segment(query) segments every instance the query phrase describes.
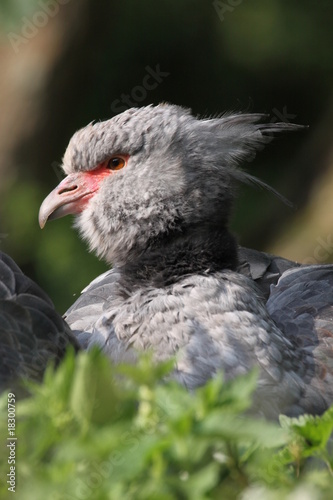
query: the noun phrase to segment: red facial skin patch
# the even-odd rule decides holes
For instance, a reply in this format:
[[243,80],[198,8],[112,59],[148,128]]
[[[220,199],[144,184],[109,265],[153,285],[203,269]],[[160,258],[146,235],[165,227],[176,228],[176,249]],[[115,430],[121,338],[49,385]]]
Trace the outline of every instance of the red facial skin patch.
[[[77,172],[70,174],[62,180],[59,184],[45,199],[40,207],[39,216],[39,224],[42,229],[48,220],[53,220],[69,214],[77,214],[82,212],[85,208],[89,201],[99,189],[103,179],[111,174],[116,174],[117,171],[126,166],[129,156],[127,155],[115,155],[92,170],[84,172]],[[114,167],[113,162],[119,164]]]

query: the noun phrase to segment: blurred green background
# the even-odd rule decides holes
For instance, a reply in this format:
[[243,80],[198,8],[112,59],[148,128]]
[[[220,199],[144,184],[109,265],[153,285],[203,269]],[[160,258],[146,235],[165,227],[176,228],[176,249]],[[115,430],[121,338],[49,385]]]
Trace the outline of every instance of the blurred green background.
[[[61,178],[61,158],[73,132],[94,119],[105,119],[133,104],[142,105],[167,101],[192,108],[194,114],[215,115],[226,110],[265,112],[275,121],[293,121],[311,126],[307,131],[277,139],[244,168],[266,181],[294,203],[295,209],[290,209],[269,193],[249,187],[241,188],[232,224],[241,244],[275,252],[303,262],[333,261],[333,93],[333,2],[329,0],[227,0],[223,1],[185,0],[136,1],[132,0],[1,0],[0,79],[0,249],[9,253],[29,276],[35,279],[49,294],[60,312],[65,311],[86,284],[107,267],[90,254],[73,229],[71,217],[49,223],[42,232],[38,227],[37,216],[40,203]],[[151,71],[160,72],[155,88],[144,88],[145,77]]]

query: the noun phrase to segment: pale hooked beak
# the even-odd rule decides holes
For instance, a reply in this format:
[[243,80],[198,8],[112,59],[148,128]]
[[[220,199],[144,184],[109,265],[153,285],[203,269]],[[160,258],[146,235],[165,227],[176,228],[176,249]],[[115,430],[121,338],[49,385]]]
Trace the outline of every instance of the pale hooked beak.
[[67,175],[59,184],[44,200],[39,211],[39,224],[42,229],[48,220],[52,220],[63,217],[69,214],[76,214],[81,213],[90,199],[97,190],[100,185],[92,179],[88,172],[80,172]]

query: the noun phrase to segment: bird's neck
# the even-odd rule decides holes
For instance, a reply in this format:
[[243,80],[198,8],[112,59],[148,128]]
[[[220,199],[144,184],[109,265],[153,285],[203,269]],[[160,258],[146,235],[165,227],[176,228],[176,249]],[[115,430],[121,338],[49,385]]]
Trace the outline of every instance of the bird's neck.
[[237,265],[237,246],[235,238],[227,229],[208,224],[204,225],[201,224],[185,228],[180,231],[174,231],[150,241],[145,250],[134,259],[119,268],[123,283],[129,285],[131,289],[134,285],[145,286],[163,287],[175,282],[185,275],[196,274],[208,274],[227,269],[235,269]]

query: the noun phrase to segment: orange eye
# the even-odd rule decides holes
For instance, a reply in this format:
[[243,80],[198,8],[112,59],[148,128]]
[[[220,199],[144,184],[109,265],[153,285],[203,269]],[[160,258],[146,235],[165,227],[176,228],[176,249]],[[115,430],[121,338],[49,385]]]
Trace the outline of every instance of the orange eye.
[[122,169],[125,165],[126,163],[124,158],[117,156],[115,156],[106,162],[106,168],[115,171]]

